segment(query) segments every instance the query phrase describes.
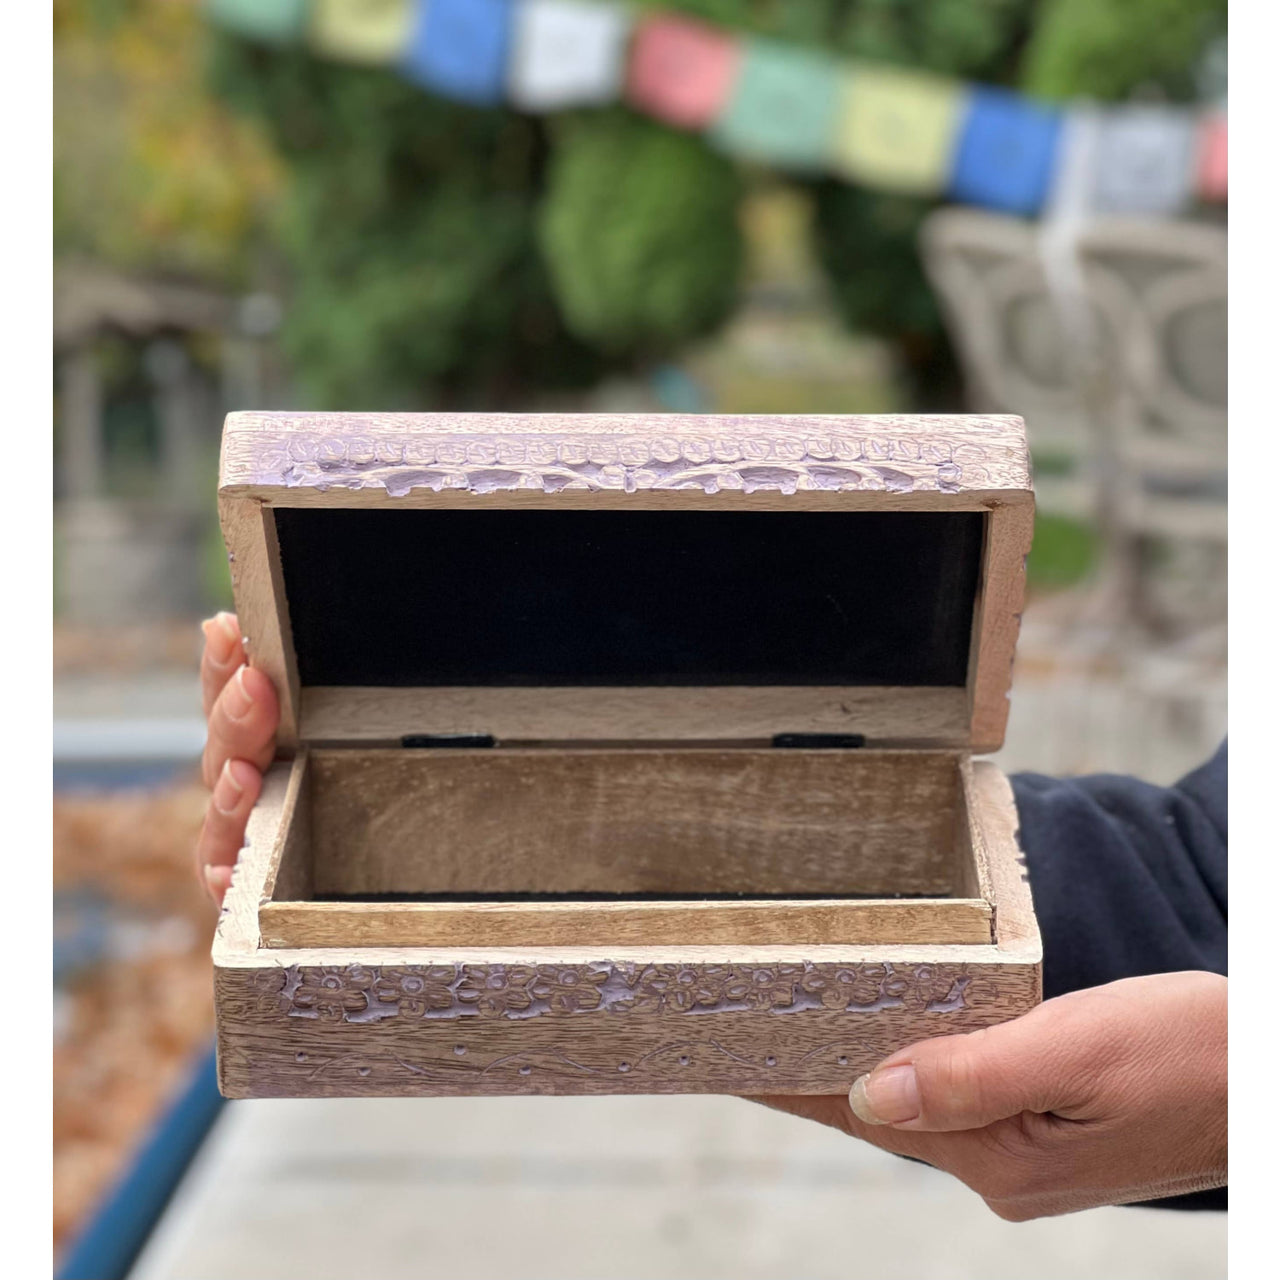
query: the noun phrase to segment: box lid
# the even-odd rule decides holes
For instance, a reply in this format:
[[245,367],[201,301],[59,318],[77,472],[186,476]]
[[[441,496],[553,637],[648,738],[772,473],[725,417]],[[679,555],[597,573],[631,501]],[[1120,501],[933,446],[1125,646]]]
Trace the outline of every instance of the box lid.
[[870,744],[993,750],[1002,743],[1033,511],[1025,429],[1019,417],[722,416],[234,413],[224,428],[219,502],[249,659],[269,673],[282,693],[282,750],[306,742],[392,742],[484,734],[504,743],[599,742],[622,743],[811,741],[810,735],[859,735]]

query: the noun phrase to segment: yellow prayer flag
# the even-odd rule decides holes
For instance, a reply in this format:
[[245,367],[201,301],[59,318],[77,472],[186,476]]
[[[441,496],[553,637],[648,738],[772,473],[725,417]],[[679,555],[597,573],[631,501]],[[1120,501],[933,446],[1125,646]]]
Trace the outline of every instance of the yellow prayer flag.
[[848,178],[873,187],[913,194],[939,193],[946,185],[965,98],[960,83],[931,75],[859,64],[846,75],[832,155],[833,167]]
[[416,8],[412,0],[313,0],[309,37],[311,46],[319,53],[342,61],[376,64],[397,63],[406,47]]

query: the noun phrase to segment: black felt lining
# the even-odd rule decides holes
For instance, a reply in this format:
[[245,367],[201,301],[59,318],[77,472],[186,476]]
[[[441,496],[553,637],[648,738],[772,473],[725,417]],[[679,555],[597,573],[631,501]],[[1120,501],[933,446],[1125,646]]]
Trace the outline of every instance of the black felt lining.
[[275,514],[299,676],[304,685],[436,686],[965,685],[985,517],[969,512],[472,511],[280,508]]

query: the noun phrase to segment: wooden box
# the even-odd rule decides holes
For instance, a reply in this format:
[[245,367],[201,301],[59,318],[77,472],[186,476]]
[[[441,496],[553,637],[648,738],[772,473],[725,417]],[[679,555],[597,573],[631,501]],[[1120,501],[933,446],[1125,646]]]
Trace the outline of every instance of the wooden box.
[[1000,746],[1034,515],[1024,428],[1019,418],[236,414],[225,427],[219,502],[248,656],[281,691],[280,758],[269,772],[219,923],[214,950],[220,1086],[231,1097],[625,1092],[840,1093],[884,1055],[918,1038],[970,1030],[1024,1013],[1040,999],[1040,951],[1007,782],[994,766],[970,758]]

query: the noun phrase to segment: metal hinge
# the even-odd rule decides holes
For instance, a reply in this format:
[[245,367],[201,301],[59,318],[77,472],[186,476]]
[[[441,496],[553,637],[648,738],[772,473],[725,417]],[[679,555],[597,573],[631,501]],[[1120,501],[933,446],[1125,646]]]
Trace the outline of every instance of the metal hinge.
[[853,749],[865,747],[866,735],[849,733],[778,733],[772,739],[773,748],[796,749]]
[[410,734],[402,736],[400,745],[404,748],[435,748],[446,749],[491,748],[495,746],[495,738],[492,734],[472,733],[441,733],[437,734]]

